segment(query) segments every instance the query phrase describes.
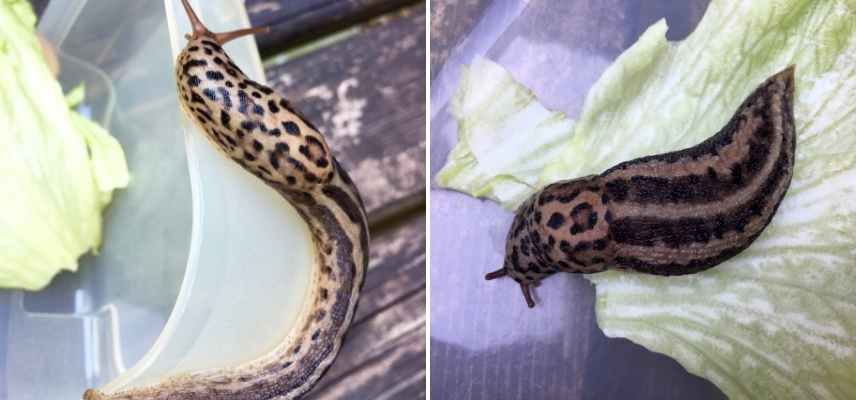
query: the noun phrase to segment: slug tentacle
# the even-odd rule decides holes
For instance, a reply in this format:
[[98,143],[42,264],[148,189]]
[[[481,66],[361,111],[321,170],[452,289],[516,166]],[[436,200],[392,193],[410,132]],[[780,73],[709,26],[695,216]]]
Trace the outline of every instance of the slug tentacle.
[[270,31],[270,27],[258,27],[235,30],[230,32],[216,33],[211,32],[200,20],[190,5],[188,0],[181,0],[184,8],[190,20],[193,30],[193,34],[189,34],[185,36],[188,40],[195,40],[201,37],[208,37],[212,39],[221,46],[230,41],[243,36],[260,33],[266,33]]
[[710,138],[688,149],[640,158],[621,163],[600,174],[551,184],[534,194],[518,208],[506,241],[505,275],[494,271],[489,277],[510,276],[520,283],[529,305],[528,286],[556,272],[593,273],[612,268],[662,275],[678,275],[694,273],[710,268],[734,256],[749,246],[771,221],[790,184],[795,156],[796,135],[793,116],[794,66],[790,66],[769,78],[750,94],[723,128]]
[[503,268],[501,268],[497,270],[486,274],[485,278],[486,280],[490,280],[505,276],[507,275],[507,271]]
[[186,46],[178,57],[175,72],[181,107],[220,151],[282,195],[306,222],[312,235],[316,252],[313,285],[309,288],[311,308],[298,318],[296,331],[268,354],[250,363],[231,368],[194,372],[168,379],[153,386],[112,393],[86,390],[84,400],[244,400],[293,399],[301,397],[318,381],[335,359],[353,317],[368,263],[369,237],[366,214],[359,192],[344,169],[338,164],[323,136],[282,97],[268,87],[248,78],[223,50],[222,44],[237,37],[262,31],[266,28],[245,29],[223,33],[212,33],[202,24],[186,0],[181,0],[194,28]]

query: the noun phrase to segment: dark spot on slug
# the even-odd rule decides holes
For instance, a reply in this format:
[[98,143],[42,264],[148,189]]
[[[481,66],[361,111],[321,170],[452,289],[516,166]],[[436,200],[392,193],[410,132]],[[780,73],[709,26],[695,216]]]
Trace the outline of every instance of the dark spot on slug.
[[262,97],[261,93],[257,92],[258,91],[253,91],[252,93],[252,97],[257,98],[255,99],[260,99]]
[[281,131],[279,128],[276,128],[269,130],[268,134],[275,137],[280,137],[281,135]]
[[307,158],[310,158],[311,156],[308,147],[304,145],[300,145],[302,146],[299,146],[298,151]]
[[597,222],[598,214],[597,212],[593,212],[589,215],[588,220],[588,229],[592,229],[595,226]]
[[188,78],[187,82],[189,86],[194,87],[198,87],[201,83],[202,82],[196,75],[192,75]]
[[282,142],[278,142],[275,146],[275,150],[280,153],[285,154],[289,153],[289,147],[287,143]]
[[218,65],[222,65],[223,63],[222,59],[219,57],[215,56],[213,59],[214,63]]
[[280,166],[279,159],[279,153],[275,151],[271,151],[269,154],[269,162],[273,168],[278,170]]
[[273,100],[269,100],[267,104],[270,111],[270,112],[275,114],[279,112],[280,110],[275,101]]
[[565,217],[562,215],[558,213],[553,213],[547,223],[547,226],[555,230],[555,229],[559,229],[565,222]]
[[214,90],[210,88],[207,88],[203,90],[203,94],[212,101],[216,101],[216,94]]
[[205,102],[203,98],[198,94],[194,92],[191,95],[191,102],[205,104]]
[[285,130],[288,134],[296,136],[300,136],[300,129],[298,125],[294,122],[292,121],[287,121],[282,123],[282,125]]
[[214,71],[208,70],[210,71],[206,71],[206,76],[209,80],[220,81],[218,80],[223,80],[224,78],[223,74],[218,71]]
[[247,120],[241,122],[241,127],[247,131],[252,132],[255,128],[256,130],[257,125],[255,122]]
[[[228,128],[230,127],[230,122],[231,118],[229,114],[229,113],[224,110],[220,110],[220,121],[222,126]],[[239,137],[241,136],[240,134]]]
[[210,46],[213,49],[220,51],[222,51],[222,48],[215,42],[208,40],[203,40],[200,42],[204,45]]
[[232,105],[232,103],[231,98],[227,89],[223,87],[218,87],[217,89],[223,101],[223,105],[226,110],[231,109]]
[[203,60],[197,60],[193,59],[195,60],[190,60],[186,63],[184,65],[182,69],[184,74],[188,74],[190,69],[194,68],[195,67],[203,67],[208,65],[207,61]]
[[249,99],[245,91],[241,90],[238,91],[239,107],[239,112],[243,114],[246,114],[250,103]]
[[260,152],[264,147],[260,141],[254,139],[252,145],[253,143],[253,148],[256,152]]
[[289,156],[286,160],[288,163],[292,165],[292,167],[301,172],[305,172],[305,166],[299,161]]
[[718,179],[717,173],[713,167],[707,167],[707,171],[706,171],[708,179],[711,181],[717,181]]

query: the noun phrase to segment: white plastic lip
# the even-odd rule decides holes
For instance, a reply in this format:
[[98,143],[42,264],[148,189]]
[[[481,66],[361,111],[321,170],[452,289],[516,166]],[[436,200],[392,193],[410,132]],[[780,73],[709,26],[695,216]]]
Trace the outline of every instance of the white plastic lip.
[[[123,389],[139,378],[159,357],[176,332],[186,311],[189,297],[196,280],[199,262],[199,254],[202,242],[201,234],[205,224],[204,215],[201,211],[204,203],[204,191],[201,181],[198,158],[191,144],[191,138],[194,128],[188,125],[186,118],[182,118],[182,129],[185,140],[185,148],[191,192],[192,206],[191,238],[185,272],[176,301],[163,329],[149,350],[134,366],[122,373],[103,387],[104,391],[111,392]],[[167,25],[170,35],[170,45],[174,61],[183,47],[177,39],[182,38],[176,25],[173,0],[164,0]]]

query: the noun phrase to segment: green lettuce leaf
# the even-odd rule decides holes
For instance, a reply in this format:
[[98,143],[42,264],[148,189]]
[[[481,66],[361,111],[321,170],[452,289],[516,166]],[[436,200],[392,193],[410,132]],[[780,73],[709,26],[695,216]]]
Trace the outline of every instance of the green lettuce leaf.
[[[641,156],[679,149],[699,143],[723,126],[745,97],[767,77],[791,64],[796,64],[796,102],[794,106],[798,137],[795,173],[792,184],[772,223],[749,249],[718,267],[690,276],[662,277],[631,273],[610,272],[586,276],[596,285],[598,324],[608,336],[626,338],[677,359],[688,371],[711,380],[731,398],[853,398],[856,388],[856,166],[856,0],[785,0],[767,1],[713,0],[698,27],[686,40],[672,44],[665,39],[666,22],[656,23],[606,70],[587,96],[583,111],[566,136],[549,138],[556,143],[567,142],[558,157],[526,144],[506,151],[503,142],[497,143],[495,152],[517,152],[516,159],[535,163],[540,158],[545,164],[541,170],[481,162],[493,156],[489,147],[482,155],[470,148],[482,133],[467,127],[492,124],[501,131],[507,127],[484,109],[459,107],[483,96],[480,91],[527,94],[529,90],[511,81],[509,74],[482,72],[501,68],[485,60],[472,65],[454,103],[461,139],[439,177],[439,184],[474,195],[489,196],[511,209],[545,183],[601,172],[616,163]],[[509,129],[506,134],[523,144],[544,132],[537,129]],[[528,187],[509,185],[508,176]],[[530,126],[538,126],[544,119],[532,118]],[[533,98],[527,107],[539,107]]]
[[97,249],[101,242],[102,209],[109,203],[113,189],[127,186],[129,177],[124,155],[118,142],[102,128],[70,109],[68,104],[80,102],[84,96],[82,89],[73,91],[67,100],[44,60],[34,28],[36,18],[27,0],[0,0],[0,127],[0,234],[0,287],[36,290],[44,287],[59,270],[77,270],[77,258],[88,251]]

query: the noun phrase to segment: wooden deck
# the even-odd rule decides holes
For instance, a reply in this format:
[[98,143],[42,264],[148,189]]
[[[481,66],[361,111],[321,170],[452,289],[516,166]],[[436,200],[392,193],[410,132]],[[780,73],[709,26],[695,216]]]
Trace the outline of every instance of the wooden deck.
[[257,37],[269,83],[284,95],[325,133],[335,154],[360,188],[369,214],[372,239],[370,266],[354,322],[337,360],[308,397],[312,399],[416,399],[425,397],[426,371],[425,185],[425,41],[426,7],[424,2],[393,0],[245,0],[253,26],[271,25],[271,33]]
[[[710,382],[690,374],[671,358],[651,352],[627,340],[606,338],[597,325],[594,312],[595,294],[592,285],[578,275],[564,274],[547,280],[535,291],[540,304],[530,311],[523,302],[518,288],[511,280],[484,281],[484,273],[498,268],[504,255],[504,238],[513,215],[493,203],[477,200],[465,195],[431,186],[431,394],[433,398],[469,400],[484,399],[719,399],[725,396]],[[665,16],[670,27],[668,39],[684,38],[695,26],[707,8],[707,0],[681,2],[665,0],[529,0],[510,27],[520,34],[501,34],[485,55],[509,68],[515,77],[524,81],[546,105],[574,116],[579,114],[586,92],[610,62],[632,44],[648,26]],[[489,24],[496,24],[517,1],[466,0],[454,1],[431,1],[431,50],[432,84],[438,81],[455,88],[458,83],[441,68],[447,60],[461,54],[460,43],[471,44],[476,40],[462,41],[474,28],[485,32],[481,14],[493,13]],[[436,174],[446,159],[457,135],[452,117],[442,104],[432,104],[431,175]]]

